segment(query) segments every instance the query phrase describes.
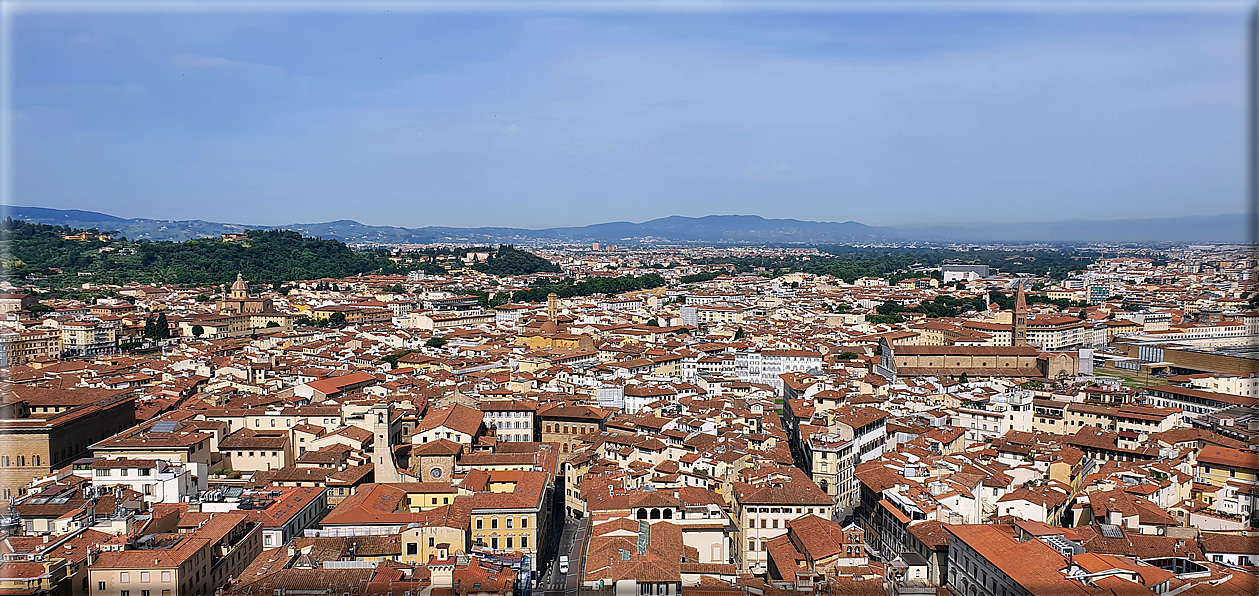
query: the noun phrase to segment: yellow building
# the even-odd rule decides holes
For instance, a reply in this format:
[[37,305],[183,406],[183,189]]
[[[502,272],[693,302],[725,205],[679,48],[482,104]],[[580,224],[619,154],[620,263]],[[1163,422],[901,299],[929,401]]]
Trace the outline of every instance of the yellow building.
[[69,564],[65,558],[42,558],[31,560],[5,561],[5,572],[0,574],[0,594],[11,595],[27,595],[69,593],[73,588],[69,586],[62,587],[58,585],[76,573],[75,564]]
[[1207,444],[1197,455],[1197,477],[1204,479],[1210,484],[1217,487],[1230,483],[1259,484],[1259,451],[1230,448]]

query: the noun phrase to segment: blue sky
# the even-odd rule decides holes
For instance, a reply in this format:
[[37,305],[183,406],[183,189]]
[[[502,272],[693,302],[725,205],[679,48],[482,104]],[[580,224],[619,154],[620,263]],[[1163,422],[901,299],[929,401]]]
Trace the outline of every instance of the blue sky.
[[1245,182],[1245,16],[1241,11],[1188,14],[1122,12],[736,13],[515,13],[422,14],[370,13],[19,14],[13,22],[13,204],[95,210],[122,216],[275,224],[353,219],[369,224],[540,227],[724,212],[881,225],[1120,218],[1244,212]]

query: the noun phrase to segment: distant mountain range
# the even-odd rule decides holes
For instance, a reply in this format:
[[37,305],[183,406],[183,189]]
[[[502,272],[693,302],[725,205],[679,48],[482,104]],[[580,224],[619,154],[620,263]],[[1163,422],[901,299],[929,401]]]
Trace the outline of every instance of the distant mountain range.
[[768,219],[753,215],[713,215],[702,217],[669,216],[640,223],[616,222],[538,230],[496,227],[462,228],[432,226],[417,228],[369,225],[350,220],[279,226],[263,226],[190,220],[129,219],[90,211],[11,206],[3,208],[3,216],[30,222],[117,231],[129,239],[168,240],[179,241],[253,229],[289,229],[311,236],[340,240],[352,244],[417,244],[439,242],[502,243],[540,242],[689,243],[736,245],[789,244],[949,242],[1239,242],[1247,240],[1247,215],[1225,215],[1117,220],[939,226],[875,227],[856,222],[818,222],[789,219]]

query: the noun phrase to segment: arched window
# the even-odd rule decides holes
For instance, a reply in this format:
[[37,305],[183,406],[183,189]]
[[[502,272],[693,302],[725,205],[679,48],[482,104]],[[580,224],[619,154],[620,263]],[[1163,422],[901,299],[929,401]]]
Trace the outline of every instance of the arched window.
[[640,508],[637,513],[637,519],[644,520],[648,519],[648,513],[646,509]]
[[673,515],[673,511],[670,509],[664,509],[663,512],[663,519],[672,519]]
[[660,510],[656,508],[652,508],[650,512],[650,518],[653,519],[661,519]]

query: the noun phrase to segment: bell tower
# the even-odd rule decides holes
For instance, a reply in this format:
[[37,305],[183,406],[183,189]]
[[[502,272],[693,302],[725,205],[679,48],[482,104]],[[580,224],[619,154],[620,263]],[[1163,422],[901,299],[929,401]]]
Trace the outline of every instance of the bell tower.
[[1027,340],[1027,305],[1022,283],[1017,286],[1012,321],[1013,326],[1012,333],[1012,346],[1023,346],[1028,345]]
[[372,423],[374,435],[372,455],[376,482],[399,482],[403,479],[396,466],[394,459],[392,445],[392,431],[389,403],[376,403],[366,415],[372,417]]
[[547,295],[547,308],[548,320],[542,326],[542,333],[548,335],[554,335],[559,331],[558,320],[558,297],[556,293],[552,292]]

